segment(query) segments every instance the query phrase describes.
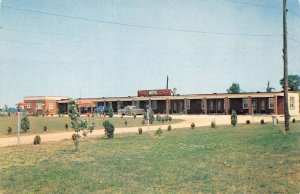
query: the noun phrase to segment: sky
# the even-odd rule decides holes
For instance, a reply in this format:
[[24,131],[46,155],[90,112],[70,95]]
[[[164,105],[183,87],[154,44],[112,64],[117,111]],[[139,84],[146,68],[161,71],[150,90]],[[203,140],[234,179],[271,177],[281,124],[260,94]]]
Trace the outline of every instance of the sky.
[[[166,77],[169,76],[169,89],[177,88],[177,94],[224,93],[234,81],[239,83],[242,90],[248,92],[265,91],[268,82],[280,92],[279,80],[283,77],[282,42],[282,0],[123,0],[0,0],[0,108],[6,104],[13,107],[16,102],[22,101],[24,96],[68,96],[73,98],[86,97],[108,97],[131,96],[137,95],[137,90],[146,89],[164,89],[166,85]],[[288,40],[289,74],[300,74],[300,8],[298,0],[288,0]]]

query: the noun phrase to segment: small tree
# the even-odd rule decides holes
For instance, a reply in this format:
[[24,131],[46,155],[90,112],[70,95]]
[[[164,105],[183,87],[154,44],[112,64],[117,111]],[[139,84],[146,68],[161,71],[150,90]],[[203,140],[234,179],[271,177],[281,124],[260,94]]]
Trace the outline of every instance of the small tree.
[[267,88],[266,87],[266,92],[271,92],[276,89],[270,86],[270,81],[268,81]]
[[80,119],[80,115],[76,107],[75,101],[71,101],[69,104],[69,116],[71,120],[71,126],[74,130],[75,132],[72,136],[72,141],[73,139],[76,149],[77,152],[80,141],[80,132],[81,130],[85,137],[87,134],[92,132],[92,130],[87,130],[88,126],[87,120],[84,120]]
[[154,113],[153,110],[150,110],[149,115],[149,120],[150,124],[154,124],[153,123],[155,119]]
[[114,132],[115,128],[113,124],[107,120],[105,120],[102,125],[103,125],[103,126],[105,129],[105,135],[109,138],[113,138],[114,136]]
[[232,110],[231,117],[231,124],[235,127],[237,124],[237,114],[235,110]]
[[112,107],[113,106],[109,106],[108,110],[108,114],[111,119],[114,115],[114,111]]
[[27,114],[23,114],[23,116],[21,120],[20,126],[22,130],[26,133],[30,128],[30,124]]

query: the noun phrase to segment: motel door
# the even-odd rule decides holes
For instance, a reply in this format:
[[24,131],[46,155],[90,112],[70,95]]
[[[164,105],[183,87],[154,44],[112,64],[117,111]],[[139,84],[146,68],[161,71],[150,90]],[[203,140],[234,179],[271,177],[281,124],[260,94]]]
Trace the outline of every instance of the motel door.
[[252,105],[253,113],[256,113],[257,109],[257,101],[256,100],[252,100]]

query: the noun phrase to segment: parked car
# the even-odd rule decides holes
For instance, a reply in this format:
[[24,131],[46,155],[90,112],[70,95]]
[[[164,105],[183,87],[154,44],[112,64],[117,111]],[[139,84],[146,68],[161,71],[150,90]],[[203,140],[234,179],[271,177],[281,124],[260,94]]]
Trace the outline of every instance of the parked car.
[[98,106],[95,110],[96,113],[103,113],[101,114],[106,113],[107,115],[108,111],[108,106]]
[[143,115],[144,113],[144,109],[139,108],[136,106],[125,106],[127,107],[123,107],[125,108],[123,109],[118,110],[118,114],[125,115]]

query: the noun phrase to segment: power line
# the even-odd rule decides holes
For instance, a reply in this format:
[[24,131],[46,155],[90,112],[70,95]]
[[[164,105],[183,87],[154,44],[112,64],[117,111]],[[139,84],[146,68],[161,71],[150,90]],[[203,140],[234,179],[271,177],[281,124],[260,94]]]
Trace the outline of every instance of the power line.
[[81,17],[64,15],[60,14],[53,13],[41,11],[27,9],[19,8],[12,7],[3,5],[2,8],[10,9],[14,10],[27,12],[40,14],[53,16],[66,18],[71,19],[84,21],[91,22],[101,23],[113,25],[117,25],[126,27],[130,27],[146,29],[160,30],[169,31],[181,32],[190,33],[202,34],[215,35],[239,36],[258,37],[280,37],[283,35],[269,34],[257,34],[237,33],[227,33],[219,32],[199,31],[196,30],[178,29],[166,27],[149,26],[145,25],[141,25],[124,23],[111,21],[93,19]]
[[249,6],[260,7],[270,9],[276,9],[281,10],[281,8],[277,7],[266,6],[259,4],[255,4],[251,3],[243,2],[232,0],[224,0],[232,3],[247,5]]

